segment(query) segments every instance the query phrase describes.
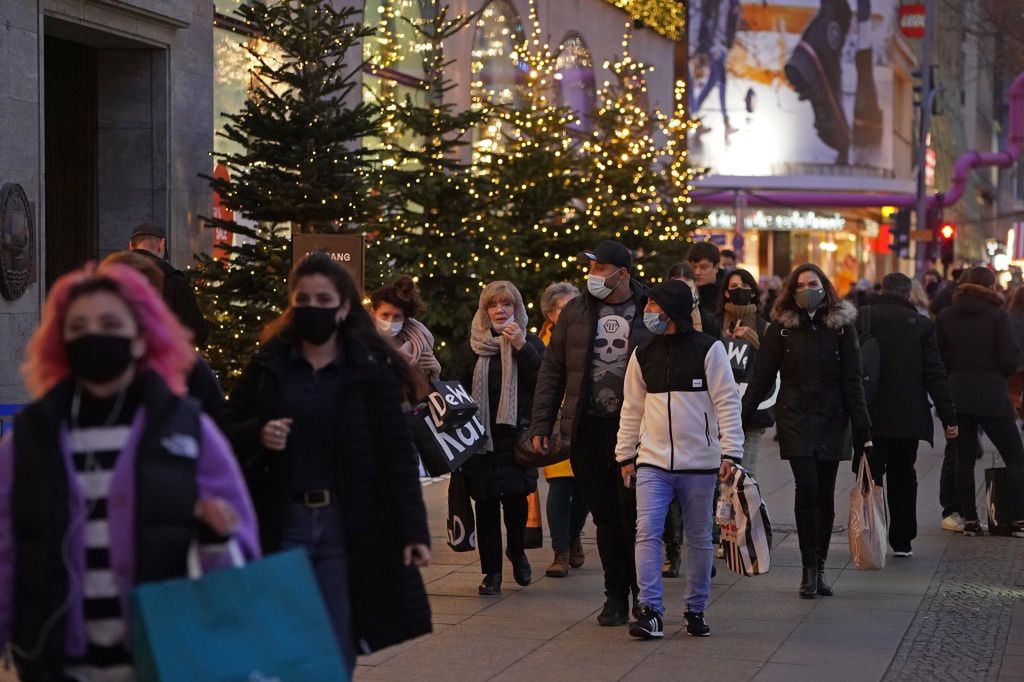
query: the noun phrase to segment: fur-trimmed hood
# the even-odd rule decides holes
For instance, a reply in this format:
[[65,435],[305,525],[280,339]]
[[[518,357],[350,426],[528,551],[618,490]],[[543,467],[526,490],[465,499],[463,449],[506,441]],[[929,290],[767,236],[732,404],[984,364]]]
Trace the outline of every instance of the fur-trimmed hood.
[[969,297],[982,300],[998,307],[1002,307],[1004,303],[1002,297],[995,291],[989,288],[980,285],[967,283],[959,285],[954,291],[953,296],[954,302],[964,297]]
[[[850,302],[842,300],[833,308],[824,313],[822,319],[826,327],[836,332],[845,326],[853,323],[857,317],[857,310]],[[798,328],[809,317],[801,310],[783,310],[777,313],[773,312],[772,320],[780,324],[783,328],[790,329]],[[822,311],[818,310],[818,315],[822,315]]]

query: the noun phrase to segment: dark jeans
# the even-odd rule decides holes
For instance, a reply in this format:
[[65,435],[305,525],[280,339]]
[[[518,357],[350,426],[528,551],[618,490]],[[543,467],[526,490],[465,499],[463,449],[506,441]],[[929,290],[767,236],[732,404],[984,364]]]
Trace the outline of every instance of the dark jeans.
[[587,518],[588,510],[582,487],[576,477],[556,477],[548,480],[549,490],[546,507],[552,546],[555,553],[567,552],[572,538],[580,535]]
[[962,513],[956,485],[956,453],[957,449],[955,440],[947,440],[940,475],[939,496],[943,519],[955,513]]
[[504,521],[507,538],[507,557],[518,558],[525,553],[524,538],[525,530],[528,514],[527,495],[515,495],[501,498],[475,501],[477,540],[481,563],[481,569],[483,574],[502,573],[502,564],[501,511],[504,510]]
[[967,520],[978,520],[974,469],[980,451],[979,426],[983,428],[1004,461],[1013,506],[1010,510],[1012,520],[1024,519],[1021,507],[1024,494],[1024,445],[1021,440],[1021,434],[1013,417],[992,417],[962,414],[958,413],[959,435],[957,439],[956,480],[962,513]]
[[356,663],[356,654],[350,607],[349,584],[347,560],[346,535],[341,512],[337,505],[313,509],[294,502],[289,509],[282,537],[282,550],[302,548],[307,550],[343,657],[350,673],[354,671]]
[[614,458],[618,427],[618,419],[584,418],[577,427],[576,439],[573,443],[571,460],[574,473],[580,482],[597,531],[597,542],[605,577],[605,593],[610,596],[628,595],[630,590],[637,591],[634,557],[636,530],[636,489],[628,489],[623,485],[619,467]]
[[788,460],[793,473],[796,487],[794,509],[803,568],[823,567],[828,553],[834,518],[834,497],[839,461],[821,461],[811,457],[801,457]]
[[894,551],[906,551],[911,549],[911,544],[917,533],[916,506],[918,485],[915,466],[919,440],[880,437],[874,439],[875,460],[880,470],[874,473],[879,480],[885,476],[890,519],[888,535],[889,543]]

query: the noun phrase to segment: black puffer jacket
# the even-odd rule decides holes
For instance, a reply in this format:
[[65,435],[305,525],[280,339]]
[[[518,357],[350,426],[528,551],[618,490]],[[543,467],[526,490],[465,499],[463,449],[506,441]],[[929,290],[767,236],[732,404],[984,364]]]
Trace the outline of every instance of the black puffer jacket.
[[[561,411],[560,427],[562,442],[568,446],[573,441],[578,422],[585,414],[590,403],[591,369],[594,342],[597,334],[597,321],[601,301],[588,293],[570,300],[561,312],[558,322],[553,329],[551,339],[538,376],[530,429],[530,436],[550,436],[556,419]],[[643,309],[647,303],[646,286],[635,280],[631,280],[632,299],[637,308],[631,326],[629,337],[629,354],[638,346],[649,341],[653,336],[643,324]]]
[[[478,500],[494,499],[507,496],[528,494],[535,491],[538,474],[536,468],[524,469],[515,464],[512,453],[516,437],[520,430],[526,428],[531,412],[536,381],[544,350],[543,344],[537,336],[527,333],[526,343],[520,351],[513,353],[513,357],[518,366],[518,402],[517,409],[520,420],[520,428],[504,425],[495,425],[492,437],[494,448],[492,452],[481,452],[471,457],[462,467],[467,479],[471,496]],[[467,390],[472,390],[474,370],[479,357],[467,341],[460,350],[455,365],[456,376]],[[501,357],[496,355],[489,362],[488,387],[491,425],[495,423],[499,403],[502,378]]]
[[975,284],[962,284],[955,289],[953,303],[939,315],[937,323],[938,344],[949,373],[949,382],[957,412],[965,414],[996,417],[1014,417],[1014,411],[1008,395],[1008,377],[1017,370],[1019,351],[1007,313],[1002,309],[1002,299],[995,291]]
[[[868,319],[870,335],[876,339],[880,352],[879,381],[877,397],[870,410],[873,436],[933,441],[933,421],[930,410],[929,395],[934,403],[941,422],[947,426],[957,422],[951,393],[937,343],[934,326],[930,319],[919,314],[911,301],[899,296],[884,294],[871,307]],[[863,331],[865,320],[863,316],[859,323]]]
[[[345,521],[354,632],[359,651],[375,650],[431,632],[431,614],[419,569],[404,564],[402,550],[407,544],[430,544],[430,540],[411,429],[399,381],[385,357],[354,338],[345,342],[341,350],[344,363],[342,398],[337,405],[337,487]],[[268,420],[279,417],[277,403],[283,389],[286,359],[292,344],[279,336],[265,345],[250,362],[226,403],[221,425],[241,463],[256,508],[264,552],[277,551],[281,545],[284,515],[290,502],[285,453],[267,451],[260,443],[260,430]]]
[[781,373],[781,386],[776,409],[776,418],[782,459],[812,457],[828,462],[850,458],[843,445],[847,424],[852,421],[854,445],[859,449],[870,437],[871,426],[860,373],[861,361],[856,329],[853,325],[857,311],[847,302],[843,301],[833,308],[820,308],[813,320],[805,311],[787,310],[778,315],[762,337],[753,377],[743,398],[744,423],[750,423],[757,407],[774,387],[776,373]]

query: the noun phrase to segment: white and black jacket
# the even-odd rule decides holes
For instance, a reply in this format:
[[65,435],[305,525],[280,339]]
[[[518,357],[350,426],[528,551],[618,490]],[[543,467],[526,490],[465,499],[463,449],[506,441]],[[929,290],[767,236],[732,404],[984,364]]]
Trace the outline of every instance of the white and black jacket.
[[650,466],[669,471],[711,472],[717,470],[723,456],[738,461],[742,459],[744,438],[741,415],[741,402],[725,348],[719,340],[700,332],[690,331],[684,333],[661,336],[635,351],[630,359],[626,374],[615,459],[622,465],[635,462],[637,466]]

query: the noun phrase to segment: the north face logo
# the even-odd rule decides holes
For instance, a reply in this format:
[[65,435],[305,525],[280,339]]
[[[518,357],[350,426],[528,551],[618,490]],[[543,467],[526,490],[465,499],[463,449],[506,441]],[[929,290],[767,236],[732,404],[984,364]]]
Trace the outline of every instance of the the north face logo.
[[198,445],[196,441],[192,436],[185,434],[174,434],[161,440],[161,446],[169,453],[173,455],[193,459],[198,458]]

